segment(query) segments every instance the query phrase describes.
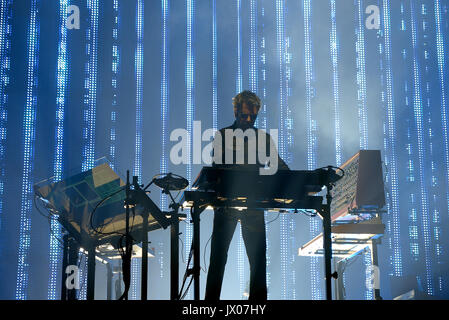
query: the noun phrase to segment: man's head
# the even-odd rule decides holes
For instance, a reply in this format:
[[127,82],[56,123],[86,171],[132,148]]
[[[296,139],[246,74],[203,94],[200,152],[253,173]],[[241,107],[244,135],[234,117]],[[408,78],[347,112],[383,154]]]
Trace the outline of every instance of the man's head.
[[261,106],[261,100],[257,95],[250,91],[243,91],[233,98],[234,112],[238,128],[246,129],[254,126],[254,124]]

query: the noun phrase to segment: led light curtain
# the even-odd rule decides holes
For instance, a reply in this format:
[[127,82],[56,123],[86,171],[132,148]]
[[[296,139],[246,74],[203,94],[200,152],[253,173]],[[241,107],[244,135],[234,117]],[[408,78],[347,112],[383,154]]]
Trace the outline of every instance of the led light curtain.
[[[449,296],[448,226],[449,184],[448,89],[449,0],[234,0],[186,1],[112,0],[0,0],[0,271],[2,299],[59,299],[61,284],[61,229],[53,217],[41,216],[34,206],[33,184],[53,176],[57,180],[94,167],[96,158],[107,157],[116,171],[124,177],[127,169],[145,184],[157,173],[174,172],[193,181],[203,165],[193,163],[194,121],[201,121],[201,130],[222,128],[233,123],[232,96],[245,89],[255,91],[263,101],[256,126],[265,129],[278,129],[278,151],[291,169],[309,170],[328,165],[340,165],[361,149],[379,149],[382,153],[387,204],[383,217],[386,233],[379,248],[381,295],[388,300],[395,294],[393,279],[410,276],[416,280],[426,294],[442,297]],[[321,220],[300,214],[279,214],[266,212],[268,294],[270,299],[324,299],[324,263],[322,258],[297,257],[297,249],[322,231]],[[249,287],[249,267],[239,226],[230,247],[222,294],[223,299],[246,299]],[[157,230],[148,234],[156,257],[149,259],[149,299],[169,299],[169,230]],[[373,291],[369,284],[370,251],[366,251],[345,269],[344,281],[348,299],[374,299]],[[213,211],[205,211],[201,218],[201,298],[204,293],[210,251]],[[187,164],[175,165],[170,161],[171,131],[182,127],[190,133]],[[184,272],[191,248],[192,226],[187,219],[180,227],[180,281]],[[131,299],[140,299],[140,258],[132,263]],[[106,298],[105,268],[97,262],[97,298]],[[80,252],[81,286],[77,297],[85,298],[87,256]],[[170,202],[155,186],[149,195],[166,210]],[[73,25],[78,9],[80,25]]]

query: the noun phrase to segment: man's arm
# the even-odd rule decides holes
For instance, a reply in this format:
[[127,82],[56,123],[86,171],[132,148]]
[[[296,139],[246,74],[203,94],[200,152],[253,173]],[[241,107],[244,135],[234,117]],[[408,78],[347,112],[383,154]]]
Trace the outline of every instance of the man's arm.
[[265,150],[269,150],[270,153],[272,149],[271,150],[270,145],[273,146],[274,149],[273,150],[275,151],[278,158],[278,170],[290,170],[288,166],[285,162],[279,155],[277,148],[277,145],[271,136],[267,132],[266,134],[268,138],[267,140],[266,138],[267,144],[267,149]]

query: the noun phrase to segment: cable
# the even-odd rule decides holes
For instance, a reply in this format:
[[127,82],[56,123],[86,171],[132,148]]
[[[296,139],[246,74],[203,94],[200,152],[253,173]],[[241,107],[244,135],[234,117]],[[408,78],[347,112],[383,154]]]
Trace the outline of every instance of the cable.
[[184,288],[185,283],[188,277],[191,276],[192,276],[193,279],[193,274],[189,275],[188,276],[188,271],[190,263],[192,257],[193,247],[193,240],[192,238],[192,243],[190,249],[188,261],[186,266],[186,270],[183,277],[183,281],[180,292],[177,299],[182,300],[186,293],[182,294],[182,292]]
[[183,263],[186,263],[184,257],[183,252],[184,244],[180,236],[180,235],[179,233],[178,238],[181,242],[181,255]]
[[[312,218],[317,216],[317,212],[314,210],[309,210],[304,209],[297,211],[300,212],[307,216]],[[314,211],[311,213],[309,213],[309,211]]]
[[39,208],[37,204],[36,199],[41,198],[37,195],[35,195],[34,198],[34,203],[35,207],[40,215],[41,215],[45,218],[47,218],[51,216],[53,216],[57,217],[58,215],[55,214],[50,212],[51,211],[47,211],[48,213],[48,215],[45,215]]
[[187,294],[189,290],[193,280],[193,277],[191,277],[190,281],[183,296],[182,296],[180,300],[183,300]]
[[[131,283],[130,274],[131,270],[131,266],[132,248],[134,239],[131,235],[127,235],[123,234],[119,239],[119,241],[118,246],[120,255],[122,259],[122,265],[123,279],[125,286],[124,291],[122,295],[118,300],[122,300],[127,299],[127,295],[129,291]],[[125,243],[126,248],[124,252],[122,242],[123,238],[126,238],[129,237],[129,243],[124,242]],[[128,246],[126,246],[126,244],[128,244]]]
[[205,269],[201,268],[205,273],[207,273],[207,269],[209,269],[205,266],[207,265],[206,262],[206,252],[207,246],[210,241],[212,237],[212,234],[206,243],[204,250],[203,256],[204,264]]
[[267,225],[275,221],[279,218],[280,214],[280,211],[278,211],[278,213],[276,217],[277,218],[275,218],[272,220],[266,223],[266,225]]
[[[99,202],[97,204],[94,208],[90,215],[89,222],[90,220],[90,226],[93,231],[98,234],[104,235],[117,234],[124,235],[121,233],[116,231],[108,232],[110,233],[105,233],[100,231],[95,227],[93,225],[93,218],[94,214],[98,207],[106,201],[113,197],[116,194],[124,190],[121,187],[120,189],[108,196],[104,198]],[[104,224],[99,227],[104,227],[108,224]]]
[[49,229],[51,234],[53,237],[54,238],[59,242],[60,246],[59,247],[58,245],[59,249],[63,250],[64,248],[64,241],[61,239],[54,233],[51,222],[52,219],[50,218],[47,219],[49,225]]
[[[342,179],[345,175],[345,171],[342,168],[334,166],[328,165],[330,166],[322,167],[315,170],[332,169],[336,169],[342,172],[342,174],[338,180]],[[332,183],[330,183],[330,185],[334,185],[336,181]]]
[[188,261],[186,266],[186,270],[183,277],[183,281],[180,292],[179,297],[181,300],[181,297],[185,296],[185,294],[182,294],[183,289],[186,281],[189,276],[193,276],[192,275],[188,275],[188,270],[190,265],[191,257],[192,259],[192,254],[193,242],[192,245],[190,249]]
[[34,205],[39,214],[45,218],[46,218],[49,224],[49,227],[50,233],[62,246],[58,247],[61,249],[63,249],[64,242],[63,241],[63,240],[58,237],[54,232],[51,226],[51,221],[54,220],[58,221],[59,222],[56,218],[52,218],[52,216],[56,216],[56,215],[49,212],[48,216],[47,214],[46,216],[39,208],[37,204],[36,200],[38,197],[39,196],[35,195],[34,200]]

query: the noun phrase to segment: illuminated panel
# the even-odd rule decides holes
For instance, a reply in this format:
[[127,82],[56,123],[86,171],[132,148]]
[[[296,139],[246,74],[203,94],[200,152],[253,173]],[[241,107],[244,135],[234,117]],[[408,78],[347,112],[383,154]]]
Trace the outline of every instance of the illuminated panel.
[[110,149],[109,153],[110,157],[111,167],[113,169],[115,168],[116,160],[116,154],[117,144],[116,135],[117,129],[118,87],[118,82],[120,59],[120,55],[118,39],[118,33],[120,20],[119,11],[119,0],[113,0],[113,8],[112,51],[112,78],[111,82],[112,90],[112,101],[110,118],[111,122],[110,135]]
[[[445,162],[446,192],[447,207],[449,208],[449,187],[448,183],[449,179],[449,149],[448,128],[449,124],[448,122],[446,92],[447,74],[447,70],[445,62],[445,57],[448,55],[445,51],[445,47],[442,30],[442,10],[440,0],[435,0],[434,4],[435,16],[436,43],[437,49],[438,67],[440,84],[441,100],[441,117],[444,146]],[[440,277],[439,282],[440,290],[442,290],[443,285],[443,281]]]
[[[186,68],[185,72],[186,88],[186,127],[190,137],[192,137],[192,131],[195,108],[194,99],[195,79],[194,77],[195,61],[194,53],[192,44],[193,42],[194,15],[195,9],[195,0],[186,0],[187,15],[186,36],[186,44],[187,48],[186,57]],[[191,224],[186,224],[185,245],[185,252],[187,258],[190,252],[193,227]],[[188,181],[192,181],[192,157],[191,153],[192,145],[192,141],[189,137],[189,142],[187,145],[187,156],[188,156],[187,173],[186,171]],[[187,220],[190,220],[190,213],[187,213]],[[191,290],[186,297],[191,298]]]
[[[67,34],[66,21],[68,4],[68,0],[60,0],[59,19],[59,44],[58,49],[57,72],[56,115],[55,143],[54,160],[54,167],[53,169],[55,181],[61,181],[63,169],[64,123],[65,101],[67,92],[68,70],[67,43]],[[50,234],[49,257],[49,270],[48,299],[53,300],[57,299],[57,288],[59,284],[59,275],[61,255],[60,245],[58,241],[61,234],[60,224],[53,218],[50,226],[53,231]]]
[[[358,22],[357,35],[356,48],[357,58],[356,57],[357,64],[357,78],[358,92],[357,96],[358,104],[359,128],[359,146],[362,151],[368,149],[368,130],[367,107],[367,99],[366,76],[366,68],[365,45],[365,32],[364,34],[365,26],[365,7],[362,0],[358,0]],[[341,162],[341,150],[340,152],[340,156],[337,160],[338,166]],[[335,7],[335,1],[333,1]]]
[[31,225],[32,203],[33,196],[32,189],[32,176],[34,157],[37,98],[37,85],[38,61],[39,37],[39,25],[37,16],[38,8],[38,0],[33,0],[31,3],[30,17],[27,38],[28,49],[27,60],[27,80],[26,103],[23,115],[23,138],[22,142],[23,150],[23,162],[22,179],[21,198],[20,219],[19,232],[18,255],[17,274],[16,291],[15,295],[17,300],[24,300],[28,298],[28,285],[30,264],[29,263],[29,253],[31,241]]
[[424,120],[421,87],[421,77],[418,54],[417,35],[417,23],[416,14],[413,1],[411,1],[411,25],[412,33],[413,55],[414,96],[413,99],[415,122],[418,141],[418,170],[420,179],[421,213],[421,218],[424,246],[424,254],[426,270],[426,288],[428,294],[433,294],[432,265],[432,259],[433,253],[431,250],[431,230],[429,218],[429,211],[428,196],[425,177],[425,161]]
[[392,251],[391,262],[393,275],[397,276],[401,276],[403,272],[402,256],[400,240],[400,220],[399,197],[396,140],[396,121],[395,119],[396,113],[393,96],[392,60],[391,35],[390,0],[383,0],[383,29],[385,48],[384,47],[385,70],[385,83],[386,113],[385,134],[386,138],[385,143],[385,163],[388,168],[387,179],[390,189],[387,193],[387,207],[390,218],[388,222],[391,236],[390,248]]
[[[9,83],[10,57],[11,17],[11,8],[12,0],[2,0],[0,3],[0,9],[2,14],[0,16],[0,232],[3,232],[3,226],[5,223],[5,219],[3,211],[4,191],[4,187],[6,182],[6,178],[4,164],[6,152],[7,124],[7,107],[8,97],[7,90]],[[0,244],[0,257],[1,255],[5,244]]]
[[[306,109],[307,131],[307,169],[312,170],[316,169],[316,150],[317,146],[316,129],[316,123],[312,118],[312,101],[314,94],[314,89],[312,85],[313,77],[313,58],[312,54],[311,27],[311,17],[312,15],[311,0],[303,0],[304,22],[305,56],[305,69],[306,91]],[[317,257],[311,257],[310,266],[310,277],[311,283],[312,299],[322,299],[320,271],[322,265]],[[311,219],[310,222],[309,229],[312,237],[315,237],[320,231],[320,225],[318,219]]]
[[[168,170],[166,150],[167,146],[167,130],[169,106],[169,81],[168,58],[168,28],[169,6],[169,0],[161,0],[162,12],[162,43],[161,88],[161,121],[162,131],[161,138],[162,148],[160,164],[160,173],[167,173]],[[160,204],[163,211],[167,209],[167,197],[161,191],[160,198]]]

